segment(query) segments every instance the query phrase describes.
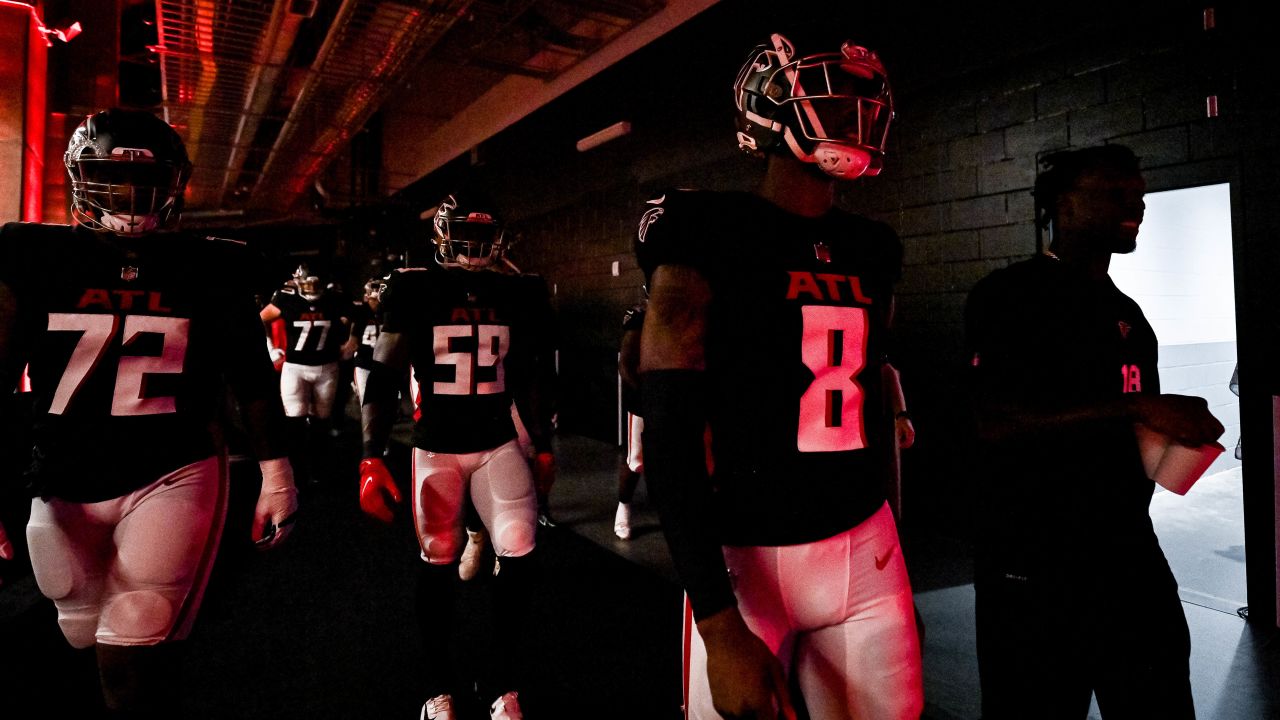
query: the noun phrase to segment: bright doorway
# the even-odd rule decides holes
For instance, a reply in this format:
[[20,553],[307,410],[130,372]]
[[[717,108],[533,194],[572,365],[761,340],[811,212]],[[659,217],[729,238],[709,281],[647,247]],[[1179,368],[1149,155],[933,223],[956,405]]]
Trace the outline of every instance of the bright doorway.
[[1240,460],[1236,457],[1240,433],[1239,402],[1231,387],[1236,364],[1235,298],[1229,184],[1220,184],[1146,194],[1147,209],[1134,254],[1113,257],[1110,273],[1117,286],[1139,303],[1155,330],[1160,343],[1159,362],[1162,392],[1202,396],[1227,430],[1220,442],[1228,449],[1188,493],[1181,497],[1157,487],[1150,509],[1156,531],[1177,580],[1183,601],[1233,614],[1246,604],[1244,529]]

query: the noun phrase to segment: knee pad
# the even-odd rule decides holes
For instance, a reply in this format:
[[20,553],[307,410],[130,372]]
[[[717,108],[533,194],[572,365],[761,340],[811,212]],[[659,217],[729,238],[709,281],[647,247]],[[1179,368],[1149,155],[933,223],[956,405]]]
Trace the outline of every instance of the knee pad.
[[494,518],[492,534],[496,554],[500,557],[520,557],[528,554],[535,547],[536,525],[536,515],[530,518],[527,512],[512,510],[501,512]]
[[160,642],[171,632],[175,617],[175,602],[159,591],[147,589],[124,592],[109,598],[102,611],[102,632],[98,640],[121,645],[148,645]]
[[72,551],[67,537],[56,527],[48,525],[31,525],[26,529],[35,579],[42,594],[54,602],[58,612],[58,624],[69,644],[75,648],[86,648],[95,644],[100,608],[98,594],[89,587],[78,559]]
[[627,467],[634,473],[642,474],[644,469],[644,465],[642,457],[636,457],[635,459],[628,459]]
[[436,533],[423,533],[419,536],[421,548],[421,558],[426,562],[433,565],[442,565],[457,562],[461,556],[465,534],[459,527],[458,532]]
[[71,595],[76,588],[79,563],[71,549],[69,540],[61,530],[51,525],[30,525],[27,529],[28,544],[34,573],[37,584],[42,593],[51,600],[58,601]]

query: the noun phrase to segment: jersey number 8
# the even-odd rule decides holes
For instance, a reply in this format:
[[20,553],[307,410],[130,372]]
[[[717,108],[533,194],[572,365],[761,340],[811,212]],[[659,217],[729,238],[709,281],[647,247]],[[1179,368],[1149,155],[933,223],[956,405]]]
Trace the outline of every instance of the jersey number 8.
[[800,399],[797,444],[799,452],[826,452],[856,450],[867,446],[863,418],[864,392],[856,378],[866,365],[867,313],[864,308],[808,305],[802,307],[802,360],[815,377]]

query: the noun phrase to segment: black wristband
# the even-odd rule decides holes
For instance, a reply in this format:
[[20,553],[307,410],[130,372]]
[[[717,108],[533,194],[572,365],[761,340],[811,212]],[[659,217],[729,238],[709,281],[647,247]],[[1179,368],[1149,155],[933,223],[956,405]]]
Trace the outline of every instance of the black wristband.
[[895,420],[898,419],[905,419],[909,420],[912,418],[907,410],[897,411],[894,416]]
[[708,404],[705,372],[690,370],[661,370],[645,373],[642,384],[642,410],[645,423],[643,434],[646,480],[658,511],[677,572],[688,595],[696,619],[702,619],[737,603],[725,567],[720,541],[714,530],[716,524],[712,516],[712,494],[706,467],[705,434]]

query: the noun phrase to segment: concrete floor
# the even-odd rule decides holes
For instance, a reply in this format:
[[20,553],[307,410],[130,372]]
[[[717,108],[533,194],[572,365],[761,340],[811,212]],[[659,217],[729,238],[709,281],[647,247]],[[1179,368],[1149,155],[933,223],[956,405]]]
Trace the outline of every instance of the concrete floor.
[[[1198,718],[1205,720],[1255,720],[1280,718],[1280,636],[1260,637],[1235,613],[1244,604],[1243,522],[1240,495],[1239,468],[1204,478],[1184,497],[1158,489],[1151,511],[1161,543],[1179,582],[1192,639],[1192,680]],[[904,535],[903,541],[918,605],[927,628],[924,652],[927,717],[939,720],[975,720],[981,716],[975,645],[971,561],[966,544],[954,539],[917,533]],[[674,583],[674,575],[655,515],[645,502],[643,481],[637,494],[633,540],[621,542],[612,533],[616,480],[617,451],[607,444],[576,438],[563,438],[560,449],[561,474],[552,505],[564,527]],[[1116,597],[1116,612],[1138,612]],[[1100,719],[1095,703],[1089,720]]]
[[[386,528],[361,516],[355,502],[356,443],[349,436],[335,443],[325,484],[308,490],[297,530],[287,545],[271,555],[254,554],[247,541],[247,514],[256,493],[253,477],[237,481],[224,547],[184,672],[186,718],[415,718],[421,702],[415,668],[423,651],[411,610],[416,547],[406,516]],[[559,479],[551,503],[560,527],[539,534],[543,577],[533,612],[533,646],[527,651],[532,681],[526,702],[529,718],[635,718],[676,720],[679,714],[680,595],[656,518],[647,505],[643,482],[636,497],[635,537],[625,543],[612,535],[619,453],[612,445],[576,437],[558,439]],[[1192,636],[1193,686],[1200,720],[1260,720],[1280,717],[1280,638],[1258,635],[1234,614],[1235,590],[1214,590],[1238,568],[1229,527],[1209,506],[1229,508],[1231,477],[1206,479],[1185,497],[1157,497],[1152,510],[1176,572],[1194,593],[1222,598],[1223,610],[1184,602]],[[970,555],[964,542],[907,529],[903,546],[927,631],[924,650],[927,720],[976,720],[979,716]],[[69,650],[58,634],[50,604],[39,597],[28,574],[0,591],[0,717],[27,717],[14,709],[35,706],[44,717],[93,717],[93,665]],[[464,592],[459,634],[467,641],[484,636],[475,623],[487,600],[481,584]],[[1188,542],[1198,536],[1213,539],[1194,552]],[[1140,612],[1116,597],[1116,612]],[[466,649],[454,652],[459,663],[470,662]]]

